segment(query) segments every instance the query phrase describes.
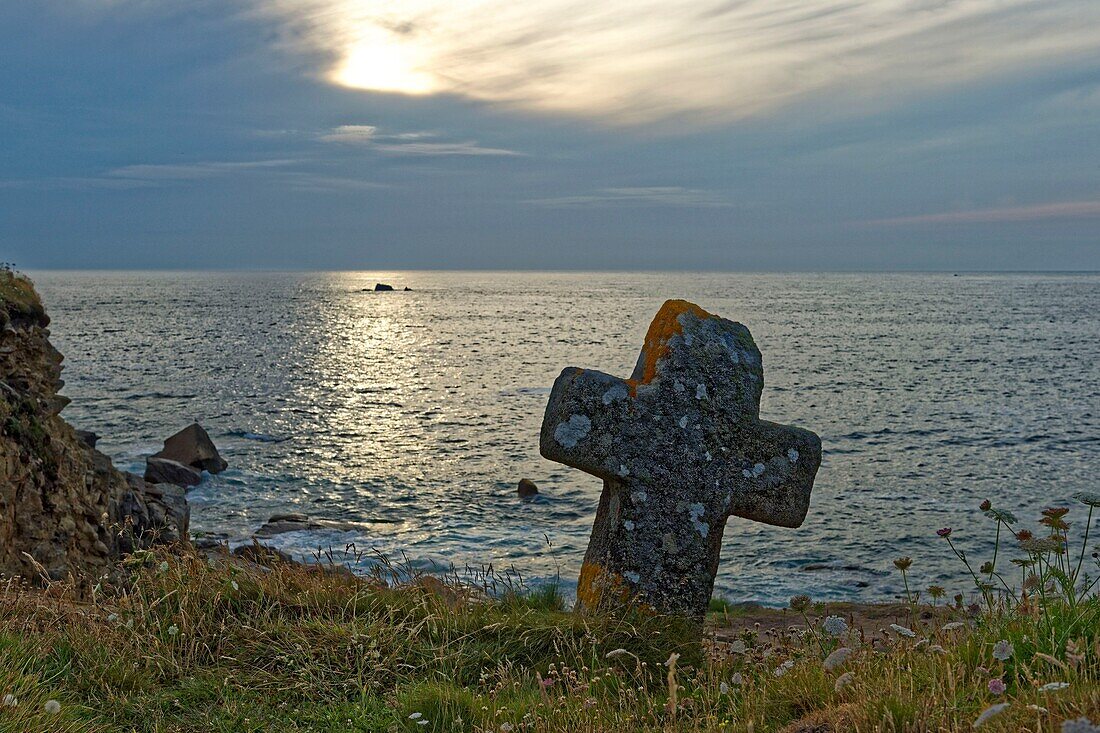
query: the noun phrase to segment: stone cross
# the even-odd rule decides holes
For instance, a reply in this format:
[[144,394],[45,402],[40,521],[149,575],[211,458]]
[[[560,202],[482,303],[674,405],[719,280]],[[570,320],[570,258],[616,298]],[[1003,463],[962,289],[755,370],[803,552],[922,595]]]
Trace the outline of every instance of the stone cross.
[[710,314],[685,300],[666,301],[651,324],[632,377],[624,380],[596,371],[567,367],[553,385],[541,431],[541,455],[604,479],[604,486],[578,584],[579,608],[609,607],[635,599],[660,612],[703,619],[717,574],[724,525],[730,515],[784,527],[799,527],[806,515],[813,482],[821,460],[821,439],[810,431],[759,420],[759,406],[763,385],[762,357],[746,326]]

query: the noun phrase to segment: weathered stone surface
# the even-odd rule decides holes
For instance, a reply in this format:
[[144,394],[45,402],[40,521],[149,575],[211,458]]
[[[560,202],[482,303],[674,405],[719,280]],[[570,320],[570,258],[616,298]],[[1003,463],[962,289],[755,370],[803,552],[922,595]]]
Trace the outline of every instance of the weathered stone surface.
[[183,487],[197,485],[202,481],[202,475],[198,470],[178,462],[164,458],[148,457],[143,480],[153,484],[172,484]]
[[661,612],[703,618],[717,571],[724,525],[731,515],[780,526],[797,527],[803,522],[821,455],[820,438],[811,432],[758,419],[763,378],[762,357],[746,326],[712,315],[685,301],[668,301],[653,320],[631,379],[623,379],[594,371],[566,368],[555,382],[545,414],[540,441],[541,455],[604,479],[604,487],[578,585],[578,606],[588,608],[619,604],[634,598]]
[[270,566],[281,563],[295,563],[293,557],[287,553],[277,549],[254,542],[253,544],[240,546],[233,550],[232,555],[263,566]]
[[206,431],[196,422],[166,439],[162,450],[152,456],[153,458],[166,459],[191,467],[199,471],[205,471],[215,474],[227,469],[228,464],[220,455],[216,447]]
[[288,532],[326,530],[341,532],[352,531],[363,529],[363,525],[350,522],[320,519],[312,519],[307,515],[299,513],[275,514],[254,533],[253,537],[260,539],[268,539]]
[[[0,272],[0,575],[18,575],[29,579],[77,577],[86,590],[119,554],[181,535],[172,513],[156,509],[160,499],[149,499],[141,488],[132,487],[106,456],[97,451],[58,414],[62,355],[49,343],[48,318],[31,281],[9,272]],[[186,540],[186,523],[182,525],[182,538]]]
[[529,479],[525,478],[520,480],[517,489],[518,496],[522,498],[528,498],[536,496],[540,493],[535,482]]
[[100,436],[91,431],[81,430],[76,430],[75,432],[78,439],[90,448],[95,448],[99,440]]

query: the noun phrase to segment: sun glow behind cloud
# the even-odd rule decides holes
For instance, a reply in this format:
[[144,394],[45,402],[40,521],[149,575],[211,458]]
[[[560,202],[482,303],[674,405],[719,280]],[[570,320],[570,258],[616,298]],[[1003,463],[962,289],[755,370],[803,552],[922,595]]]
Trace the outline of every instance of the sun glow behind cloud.
[[1093,56],[1100,45],[1100,4],[1094,0],[686,0],[609,0],[603,4],[573,0],[399,0],[386,4],[356,0],[264,0],[259,12],[272,13],[287,27],[290,46],[335,60],[322,74],[334,83],[353,88],[418,95],[446,93],[517,106],[636,123],[665,119],[736,119],[766,111],[814,93],[842,92],[862,100],[955,84],[983,76],[1007,73],[1029,64],[1062,61],[1074,56]]

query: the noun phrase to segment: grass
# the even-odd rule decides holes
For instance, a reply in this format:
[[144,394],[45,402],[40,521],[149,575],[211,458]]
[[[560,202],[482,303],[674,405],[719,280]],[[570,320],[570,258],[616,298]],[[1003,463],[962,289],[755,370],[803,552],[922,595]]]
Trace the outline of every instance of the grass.
[[[975,585],[971,606],[961,594],[945,603],[942,589],[929,589],[930,604],[907,588],[906,602],[869,611],[844,604],[828,606],[795,596],[788,611],[767,613],[718,601],[711,603],[710,630],[700,645],[696,625],[634,609],[598,616],[571,613],[554,586],[528,592],[514,583],[425,576],[384,566],[372,579],[291,564],[254,565],[224,556],[138,552],[123,563],[131,572],[125,584],[78,597],[72,584],[57,582],[37,590],[11,582],[0,586],[0,733],[144,731],[444,731],[636,733],[640,731],[865,732],[986,730],[993,731],[1096,731],[1066,722],[1088,717],[1100,723],[1100,604],[1088,571],[1100,566],[1100,556],[1071,536],[1065,508],[1046,509],[1040,522],[1050,533],[1038,543],[1008,513],[982,508],[998,525],[995,559],[979,565],[952,543]],[[1009,554],[1020,570],[1020,586],[993,587]],[[1091,524],[1097,496],[1081,495]],[[905,574],[913,561],[901,557],[895,564]]]

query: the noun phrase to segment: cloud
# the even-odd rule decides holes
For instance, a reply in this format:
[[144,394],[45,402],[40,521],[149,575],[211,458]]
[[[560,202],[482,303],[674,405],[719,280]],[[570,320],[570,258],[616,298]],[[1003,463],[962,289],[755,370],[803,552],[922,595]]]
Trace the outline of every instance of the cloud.
[[438,137],[438,133],[424,131],[389,134],[379,134],[378,127],[367,125],[345,125],[334,128],[316,139],[325,142],[367,146],[376,151],[389,154],[423,156],[521,156],[525,154],[512,150],[481,146],[475,141],[447,142],[425,142]]
[[866,222],[871,225],[888,226],[954,224],[974,224],[1093,218],[1100,217],[1100,200],[1094,201],[1082,201],[1060,202],[1014,207],[980,209],[881,219]]
[[181,181],[203,179],[260,169],[276,168],[295,164],[300,161],[285,159],[236,162],[204,162],[189,164],[137,164],[111,169],[104,174],[109,178],[136,181],[158,182],[165,181]]
[[724,207],[733,205],[709,191],[679,187],[669,187],[638,187],[606,188],[582,195],[527,200],[522,203],[551,208],[574,208],[642,205],[643,206]]
[[282,47],[327,65],[316,72],[336,85],[390,93],[449,94],[513,105],[637,124],[660,119],[731,120],[764,112],[814,95],[843,93],[861,104],[1053,63],[1070,63],[1075,58],[1093,58],[1100,41],[1100,3],[1092,0],[609,0],[600,4],[561,0],[455,2],[451,0],[405,0],[385,5],[357,0],[251,0],[257,13],[274,18],[281,26]]

